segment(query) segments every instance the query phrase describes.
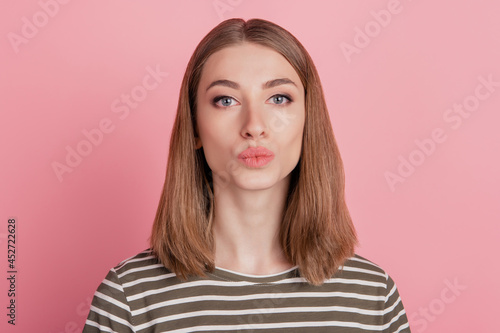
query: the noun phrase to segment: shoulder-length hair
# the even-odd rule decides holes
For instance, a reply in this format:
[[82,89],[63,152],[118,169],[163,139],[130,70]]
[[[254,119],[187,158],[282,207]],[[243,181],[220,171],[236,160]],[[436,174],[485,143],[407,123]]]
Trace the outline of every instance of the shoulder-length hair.
[[203,149],[196,148],[196,109],[197,91],[203,67],[208,58],[218,50],[245,42],[254,43],[271,48],[285,57],[298,74],[305,90],[305,120],[301,154],[298,164],[292,172],[289,190],[279,235],[283,251],[289,261],[299,267],[300,274],[312,284],[319,285],[332,276],[346,260],[354,254],[357,237],[345,202],[343,165],[332,129],[318,73],[309,54],[294,36],[276,24],[260,19],[229,19],[219,24],[204,37],[196,48],[188,64],[181,86],[177,112],[171,136],[165,181],[154,223],[150,240],[151,250],[163,265],[183,279],[191,275],[205,276],[205,272],[214,270],[214,242],[212,228],[214,201],[212,175],[204,156]]

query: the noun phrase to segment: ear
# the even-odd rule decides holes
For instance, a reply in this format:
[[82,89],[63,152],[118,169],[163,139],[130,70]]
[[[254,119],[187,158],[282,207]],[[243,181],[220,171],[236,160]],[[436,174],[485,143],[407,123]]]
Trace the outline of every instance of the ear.
[[202,143],[200,138],[199,137],[195,137],[195,148],[196,150],[201,148],[202,147]]

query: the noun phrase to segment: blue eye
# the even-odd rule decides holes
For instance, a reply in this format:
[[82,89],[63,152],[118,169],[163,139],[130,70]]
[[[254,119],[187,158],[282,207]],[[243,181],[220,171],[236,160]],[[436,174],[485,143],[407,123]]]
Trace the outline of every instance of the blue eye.
[[218,96],[213,99],[214,106],[215,105],[221,107],[228,107],[232,106],[236,104],[236,100],[234,98],[227,96]]
[[[228,96],[216,96],[213,100],[213,105],[217,107],[225,108],[230,107],[237,105],[240,105],[238,101],[232,97]],[[292,102],[292,98],[290,96],[283,94],[276,94],[268,99],[268,101],[272,104],[283,106],[291,102]]]
[[275,104],[280,105],[288,103],[292,101],[290,97],[286,95],[281,95],[280,93],[279,95],[275,95],[270,98],[271,101]]

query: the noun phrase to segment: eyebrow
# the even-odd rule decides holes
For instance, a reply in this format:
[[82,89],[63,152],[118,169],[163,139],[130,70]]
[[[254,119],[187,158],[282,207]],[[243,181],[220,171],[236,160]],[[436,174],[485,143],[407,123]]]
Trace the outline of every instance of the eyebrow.
[[[296,86],[296,84],[291,80],[287,78],[280,78],[278,79],[274,79],[266,82],[262,85],[263,89],[267,89],[275,87],[280,85],[289,84]],[[219,80],[217,80],[213,82],[207,87],[206,91],[208,91],[211,87],[216,86],[223,86],[228,87],[234,89],[239,89],[240,85],[234,81],[223,79]]]

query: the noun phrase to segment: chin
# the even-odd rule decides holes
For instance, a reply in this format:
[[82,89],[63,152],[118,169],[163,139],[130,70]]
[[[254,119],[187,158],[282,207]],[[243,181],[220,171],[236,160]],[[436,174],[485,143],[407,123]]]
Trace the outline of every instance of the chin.
[[249,175],[245,177],[239,179],[235,179],[235,185],[239,188],[249,190],[264,190],[272,188],[272,187],[282,185],[284,179],[282,177],[278,177],[273,175],[268,175],[260,174],[258,175]]

